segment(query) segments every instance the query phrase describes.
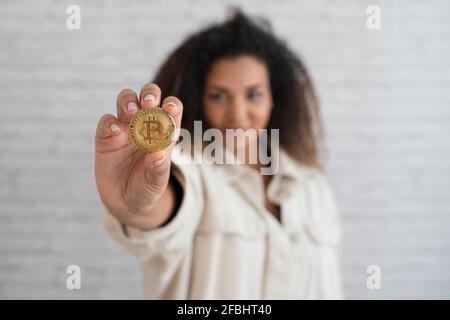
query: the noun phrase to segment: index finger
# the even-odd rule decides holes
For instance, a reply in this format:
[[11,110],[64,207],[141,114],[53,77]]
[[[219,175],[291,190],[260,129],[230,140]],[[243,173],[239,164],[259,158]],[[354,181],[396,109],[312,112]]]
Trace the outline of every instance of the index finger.
[[177,98],[173,96],[169,96],[164,99],[162,105],[162,109],[171,115],[175,121],[176,129],[180,129],[183,110],[183,105],[181,101]]

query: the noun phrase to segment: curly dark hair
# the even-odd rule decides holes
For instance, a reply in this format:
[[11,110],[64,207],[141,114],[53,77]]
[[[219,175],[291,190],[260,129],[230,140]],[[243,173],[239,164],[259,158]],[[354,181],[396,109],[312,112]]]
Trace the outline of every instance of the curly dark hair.
[[193,133],[194,120],[202,120],[205,124],[202,99],[206,76],[212,64],[222,58],[231,58],[243,55],[252,55],[264,62],[268,69],[273,100],[273,108],[267,129],[279,129],[280,145],[295,159],[300,163],[311,167],[320,168],[319,151],[323,133],[317,99],[311,80],[305,67],[298,56],[291,51],[284,42],[279,39],[272,33],[269,23],[262,19],[252,19],[236,9],[232,16],[223,23],[213,25],[191,36],[175,50],[161,66],[154,80],[160,87],[165,96],[172,95],[176,96],[183,102],[184,108],[181,127],[186,129]]

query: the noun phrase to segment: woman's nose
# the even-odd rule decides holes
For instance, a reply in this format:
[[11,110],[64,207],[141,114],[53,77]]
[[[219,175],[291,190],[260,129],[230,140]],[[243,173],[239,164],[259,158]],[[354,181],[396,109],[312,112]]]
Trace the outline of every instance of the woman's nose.
[[247,112],[246,109],[245,101],[242,101],[242,99],[233,99],[230,104],[229,112],[228,114],[229,118],[234,125],[243,125],[246,121],[246,116]]

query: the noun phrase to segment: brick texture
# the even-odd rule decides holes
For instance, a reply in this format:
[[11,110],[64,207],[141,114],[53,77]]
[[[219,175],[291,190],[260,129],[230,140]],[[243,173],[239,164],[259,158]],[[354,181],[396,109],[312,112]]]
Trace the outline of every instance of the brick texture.
[[[229,1],[192,0],[175,2],[134,0],[126,1],[7,1],[2,1],[0,12],[0,275],[0,298],[87,299],[99,298],[138,299],[142,296],[140,268],[137,260],[108,236],[99,221],[100,207],[93,174],[94,134],[97,122],[102,113],[115,113],[115,98],[120,89],[127,87],[137,90],[148,80],[167,54],[188,34],[209,23],[224,18]],[[359,299],[432,298],[450,298],[450,142],[450,41],[450,3],[446,1],[338,1],[250,1],[238,1],[248,14],[267,16],[276,31],[303,57],[314,79],[321,100],[329,153],[326,167],[338,200],[344,228],[343,270],[347,297]],[[66,266],[76,264],[82,268],[82,290],[66,290]],[[379,265],[382,272],[382,290],[366,289],[366,267],[373,264]],[[68,30],[66,9],[72,3],[81,7],[81,30]],[[381,6],[381,30],[368,30],[366,8],[373,4]]]

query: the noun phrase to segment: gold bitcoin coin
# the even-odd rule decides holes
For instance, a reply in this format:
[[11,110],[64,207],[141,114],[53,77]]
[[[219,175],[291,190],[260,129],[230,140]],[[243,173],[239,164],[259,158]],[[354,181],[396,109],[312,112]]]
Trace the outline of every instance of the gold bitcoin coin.
[[145,151],[154,152],[162,150],[169,146],[173,140],[175,129],[175,122],[171,115],[158,107],[148,109],[142,109],[135,114],[130,121],[129,132],[131,140],[137,147]]

